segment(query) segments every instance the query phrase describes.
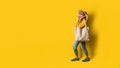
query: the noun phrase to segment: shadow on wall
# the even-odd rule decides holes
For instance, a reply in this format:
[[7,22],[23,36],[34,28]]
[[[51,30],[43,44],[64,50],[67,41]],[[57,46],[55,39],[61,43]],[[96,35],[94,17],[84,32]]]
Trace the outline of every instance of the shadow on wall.
[[90,30],[90,35],[89,33],[90,37],[89,36],[90,40],[91,41],[87,42],[87,47],[89,55],[91,59],[94,58],[96,49],[97,44],[96,46],[98,35],[96,32],[98,31],[94,31],[93,23],[94,23],[95,14],[94,13],[90,13],[89,15],[88,13],[88,18],[89,16],[87,24],[88,25]]

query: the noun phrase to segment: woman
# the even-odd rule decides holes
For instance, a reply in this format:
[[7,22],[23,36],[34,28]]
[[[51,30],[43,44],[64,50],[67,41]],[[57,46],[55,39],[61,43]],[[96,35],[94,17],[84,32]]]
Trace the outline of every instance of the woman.
[[84,60],[81,61],[85,62],[90,61],[89,57],[88,56],[88,51],[87,51],[85,42],[89,40],[89,33],[88,32],[89,30],[86,24],[87,20],[88,20],[88,16],[86,12],[82,10],[79,10],[78,14],[79,12],[78,21],[75,27],[75,33],[76,39],[73,46],[74,52],[76,57],[70,60],[73,61],[78,61],[79,60],[77,46],[78,48],[78,44],[81,43],[81,45],[80,45],[82,50],[84,53],[86,57]]

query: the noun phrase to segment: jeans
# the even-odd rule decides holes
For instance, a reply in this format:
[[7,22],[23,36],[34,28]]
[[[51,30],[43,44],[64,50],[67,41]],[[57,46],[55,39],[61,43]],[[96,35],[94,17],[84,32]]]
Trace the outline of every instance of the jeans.
[[75,55],[78,57],[78,52],[77,48],[79,43],[81,43],[81,45],[80,46],[85,55],[88,56],[88,52],[86,48],[85,42],[83,42],[75,41],[73,47]]

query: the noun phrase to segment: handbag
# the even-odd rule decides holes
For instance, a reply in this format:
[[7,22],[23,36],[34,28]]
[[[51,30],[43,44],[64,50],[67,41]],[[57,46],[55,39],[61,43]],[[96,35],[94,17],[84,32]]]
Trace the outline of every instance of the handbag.
[[75,32],[76,40],[79,41],[89,41],[89,27],[87,27],[86,22],[86,21],[82,22],[84,23],[84,27],[82,28],[78,26],[75,28]]

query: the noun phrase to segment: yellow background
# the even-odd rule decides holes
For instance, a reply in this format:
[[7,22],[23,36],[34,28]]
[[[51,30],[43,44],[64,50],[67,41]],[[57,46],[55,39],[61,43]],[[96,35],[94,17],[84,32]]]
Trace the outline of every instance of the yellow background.
[[[1,0],[0,3],[0,68],[120,68],[120,62],[119,64],[120,58],[120,42],[119,44],[120,36],[120,31],[119,33],[120,25],[120,11],[119,7],[120,5],[120,1],[118,0]],[[74,24],[76,23],[78,14],[77,13],[79,9],[82,9],[87,11],[89,16],[89,19],[88,24],[90,28],[90,42],[87,43],[87,47],[91,61],[84,64],[81,60],[85,57],[82,53],[80,49],[80,47],[78,47],[79,51],[79,53],[83,55],[80,61],[74,62],[69,61],[74,57],[73,48],[72,48],[74,40],[75,40],[74,35]]]

